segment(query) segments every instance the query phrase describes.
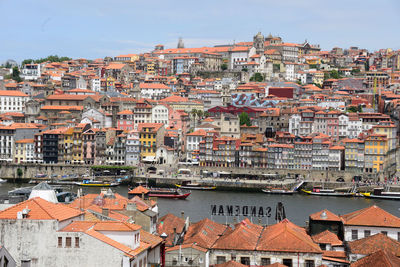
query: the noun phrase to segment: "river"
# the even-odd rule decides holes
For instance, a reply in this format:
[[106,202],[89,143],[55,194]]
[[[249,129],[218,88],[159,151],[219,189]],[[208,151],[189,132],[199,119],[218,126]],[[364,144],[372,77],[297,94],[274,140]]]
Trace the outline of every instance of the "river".
[[[275,222],[275,207],[278,202],[282,202],[285,208],[286,217],[297,225],[304,226],[310,214],[317,212],[323,209],[327,209],[336,214],[344,214],[373,205],[375,204],[396,216],[400,217],[400,201],[367,199],[360,197],[351,198],[329,197],[322,197],[305,195],[300,193],[292,195],[270,195],[262,193],[237,192],[219,191],[199,191],[193,190],[191,195],[185,200],[166,199],[158,198],[160,217],[168,213],[172,213],[180,217],[182,211],[189,217],[191,222],[196,222],[206,217],[221,223],[232,223],[235,217],[219,216],[212,216],[211,211],[211,205],[217,205],[217,210],[220,204],[226,207],[226,205],[238,206],[242,207],[247,206],[250,208],[256,206],[258,211],[259,207],[266,209],[271,206],[271,217],[262,217],[262,224],[271,224]],[[7,194],[8,191],[17,187],[32,186],[28,184],[19,184],[5,183],[0,185],[0,194]],[[119,186],[111,189],[124,196],[127,196],[128,186]],[[83,188],[83,193],[100,193],[100,188]],[[253,222],[258,222],[258,217],[252,218]],[[76,191],[78,187],[73,186],[71,191]],[[237,217],[238,221],[244,217]]]

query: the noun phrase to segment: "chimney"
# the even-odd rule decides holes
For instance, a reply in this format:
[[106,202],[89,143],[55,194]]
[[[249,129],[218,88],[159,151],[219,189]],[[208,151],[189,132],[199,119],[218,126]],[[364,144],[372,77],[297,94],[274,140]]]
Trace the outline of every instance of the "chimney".
[[143,191],[141,195],[142,200],[146,199],[145,198],[145,195]]
[[108,217],[109,213],[109,209],[106,208],[102,208],[102,215],[103,215]]
[[185,216],[184,211],[181,211],[181,217],[184,221],[185,220]]
[[261,225],[262,225],[262,221],[260,216],[258,219],[258,224]]

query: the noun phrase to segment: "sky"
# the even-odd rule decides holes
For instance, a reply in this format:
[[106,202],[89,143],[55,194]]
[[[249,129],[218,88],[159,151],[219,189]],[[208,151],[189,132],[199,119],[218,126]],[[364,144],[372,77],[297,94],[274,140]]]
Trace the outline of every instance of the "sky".
[[253,36],[260,31],[266,36],[270,33],[282,37],[284,41],[302,43],[306,39],[312,44],[320,44],[324,51],[336,46],[345,48],[356,46],[373,51],[382,48],[400,49],[400,0],[394,0],[258,0],[184,0],[68,0],[0,0],[0,64],[9,58],[19,62],[28,58],[34,59],[53,55],[92,59],[131,53],[139,53],[150,51],[158,44],[163,44],[167,48],[175,48],[181,36],[186,47],[198,47],[252,40]]

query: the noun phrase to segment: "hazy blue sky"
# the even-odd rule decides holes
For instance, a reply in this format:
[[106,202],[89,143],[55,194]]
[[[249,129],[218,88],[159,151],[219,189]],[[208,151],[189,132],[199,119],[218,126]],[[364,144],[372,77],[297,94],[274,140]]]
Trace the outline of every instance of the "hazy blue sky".
[[260,31],[266,35],[270,33],[281,36],[287,42],[303,42],[306,38],[311,43],[319,43],[325,51],[335,46],[346,47],[353,45],[366,48],[371,50],[390,47],[400,49],[400,0],[336,0],[332,1],[318,0],[208,0],[196,1],[192,0],[180,1],[158,0],[79,0],[0,0],[0,62],[9,59],[22,60],[26,58],[38,58],[53,54],[61,56],[79,57],[92,59],[107,56],[114,56],[119,54],[149,51],[157,44],[164,44],[167,48],[176,47],[179,36],[183,38],[186,47],[204,46],[252,40],[253,35]]

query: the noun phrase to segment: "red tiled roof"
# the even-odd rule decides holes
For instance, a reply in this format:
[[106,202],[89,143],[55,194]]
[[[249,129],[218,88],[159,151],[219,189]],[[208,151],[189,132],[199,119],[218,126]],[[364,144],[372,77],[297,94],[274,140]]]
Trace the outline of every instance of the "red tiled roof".
[[237,262],[233,260],[230,260],[230,261],[223,263],[219,264],[215,264],[214,267],[246,267],[248,266]]
[[159,222],[157,228],[157,233],[160,235],[164,233],[168,235],[166,239],[166,245],[168,246],[172,246],[172,243],[174,239],[174,228],[176,229],[176,233],[178,234],[182,233],[183,229],[185,225],[185,220],[181,218],[169,213],[159,219]]
[[[341,218],[335,214],[331,212],[328,210],[324,209],[324,210],[318,212],[310,215],[309,217],[313,220],[317,220],[332,221],[336,221],[340,222],[341,220]],[[325,214],[321,214],[324,212],[325,212]]]
[[313,236],[312,237],[312,238],[315,243],[322,244],[330,244],[333,246],[339,246],[343,245],[343,242],[339,239],[337,235],[333,233],[328,230],[326,230],[322,232]]
[[344,225],[370,226],[393,227],[400,228],[400,218],[397,217],[374,205],[348,214],[340,216],[343,220]]
[[384,250],[392,253],[400,257],[400,242],[397,241],[381,233],[379,233],[374,235],[354,241],[348,242],[348,246],[349,250],[352,254],[368,255],[375,252],[379,250]]
[[26,219],[31,220],[55,220],[62,221],[79,216],[83,214],[80,210],[74,209],[63,204],[57,204],[50,202],[38,197],[37,197],[19,203],[15,205],[0,212],[0,219],[17,219],[17,213],[25,209],[30,209]]
[[274,225],[269,226],[263,231],[262,236],[257,247],[257,250],[269,251],[290,252],[313,253],[322,253],[322,251],[318,245],[316,244],[306,232],[305,229],[298,226],[292,223],[288,219],[284,219],[283,221]]
[[211,247],[219,237],[227,228],[227,226],[214,222],[207,218],[206,218],[196,223],[191,225],[190,226],[185,235],[185,239],[183,243],[188,244],[194,243],[199,246],[205,248],[211,248]]
[[380,250],[359,260],[352,264],[351,263],[351,267],[372,267],[370,266],[379,267],[399,267],[400,265],[400,259],[394,255],[389,252],[384,251]]
[[145,194],[149,193],[149,190],[146,188],[140,185],[135,188],[129,191],[128,194],[140,194],[144,193]]

